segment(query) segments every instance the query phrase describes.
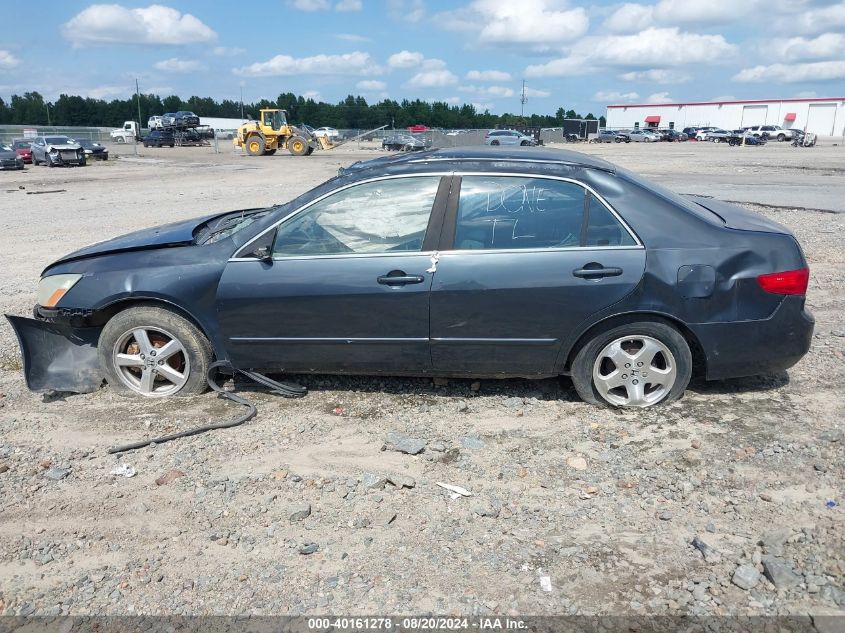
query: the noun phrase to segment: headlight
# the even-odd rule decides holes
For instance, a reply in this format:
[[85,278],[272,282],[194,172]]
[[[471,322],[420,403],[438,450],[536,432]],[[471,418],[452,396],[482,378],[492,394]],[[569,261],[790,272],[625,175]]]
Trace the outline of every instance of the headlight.
[[41,278],[39,283],[37,295],[37,301],[40,306],[48,308],[53,308],[74,285],[81,279],[82,275],[78,274],[59,274]]

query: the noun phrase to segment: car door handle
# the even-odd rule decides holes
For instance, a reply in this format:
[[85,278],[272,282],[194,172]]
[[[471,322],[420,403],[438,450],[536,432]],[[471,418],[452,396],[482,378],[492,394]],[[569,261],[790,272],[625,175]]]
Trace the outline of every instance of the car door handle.
[[423,276],[419,275],[407,275],[402,271],[392,271],[386,275],[380,276],[377,279],[379,284],[391,286],[396,286],[421,283],[425,280]]
[[622,274],[623,270],[617,267],[604,267],[600,265],[596,265],[593,268],[589,263],[583,268],[574,270],[572,274],[576,277],[588,279],[597,279],[605,277],[618,276]]

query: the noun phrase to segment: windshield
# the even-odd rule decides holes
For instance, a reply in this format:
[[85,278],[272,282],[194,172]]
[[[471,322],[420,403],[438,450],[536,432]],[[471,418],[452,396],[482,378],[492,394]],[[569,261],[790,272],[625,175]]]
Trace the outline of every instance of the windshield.
[[67,144],[71,142],[69,138],[64,136],[54,136],[50,137],[45,138],[46,143],[59,145],[62,144]]

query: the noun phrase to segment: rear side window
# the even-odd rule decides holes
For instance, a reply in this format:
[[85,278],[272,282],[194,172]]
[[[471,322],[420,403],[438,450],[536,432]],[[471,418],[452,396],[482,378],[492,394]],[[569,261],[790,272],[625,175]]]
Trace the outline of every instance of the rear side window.
[[589,247],[614,246],[635,246],[636,242],[630,234],[603,203],[591,194],[587,194],[589,198],[587,219],[584,245]]
[[636,242],[627,230],[606,207],[577,183],[542,178],[499,176],[462,176],[455,232],[454,248],[462,250],[492,250],[616,246],[635,246]]

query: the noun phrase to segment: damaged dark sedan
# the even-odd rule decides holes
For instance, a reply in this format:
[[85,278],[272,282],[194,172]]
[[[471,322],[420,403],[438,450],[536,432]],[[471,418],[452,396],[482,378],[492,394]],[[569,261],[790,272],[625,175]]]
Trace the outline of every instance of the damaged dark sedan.
[[206,373],[215,359],[238,369],[272,372],[539,378],[567,374],[584,401],[603,405],[644,407],[680,398],[693,375],[718,379],[781,371],[794,365],[809,349],[814,321],[804,307],[809,271],[798,242],[787,229],[756,214],[717,200],[679,196],[599,159],[568,151],[533,148],[455,148],[380,158],[343,168],[338,176],[284,205],[218,215],[142,231],[84,248],[53,263],[42,273],[34,319],[10,317],[19,337],[29,387],[36,390],[93,391],[106,380],[114,390],[149,396],[196,394],[206,388]]

